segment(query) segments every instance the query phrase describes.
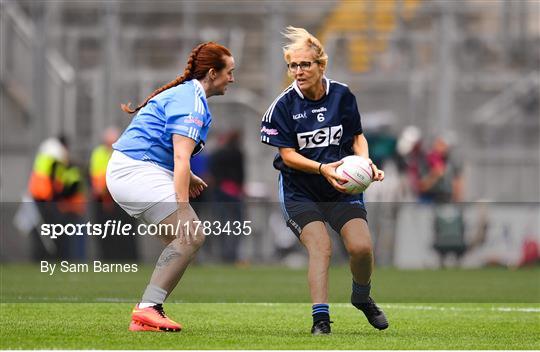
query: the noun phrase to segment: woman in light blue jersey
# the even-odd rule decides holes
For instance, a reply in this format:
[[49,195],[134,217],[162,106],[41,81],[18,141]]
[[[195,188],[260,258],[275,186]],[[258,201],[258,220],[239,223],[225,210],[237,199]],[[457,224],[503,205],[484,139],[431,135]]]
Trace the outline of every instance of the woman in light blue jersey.
[[185,70],[181,76],[156,90],[141,104],[134,109],[122,104],[123,111],[137,114],[119,139],[113,146],[114,150],[107,169],[107,185],[113,198],[128,214],[149,224],[159,224],[160,237],[167,245],[158,259],[154,272],[140,302],[133,310],[129,331],[181,331],[181,325],[167,318],[161,305],[177,284],[204,241],[204,237],[197,225],[198,218],[189,203],[189,198],[197,197],[207,186],[205,182],[190,171],[190,158],[204,147],[211,120],[207,99],[212,96],[224,94],[229,83],[233,83],[234,58],[228,49],[216,43],[208,42],[195,47],[190,54]]

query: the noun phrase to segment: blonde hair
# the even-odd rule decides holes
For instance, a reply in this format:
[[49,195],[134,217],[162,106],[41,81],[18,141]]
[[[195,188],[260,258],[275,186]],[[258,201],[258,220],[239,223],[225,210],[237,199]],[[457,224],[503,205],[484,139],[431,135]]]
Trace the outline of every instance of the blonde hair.
[[284,59],[288,63],[292,52],[301,49],[308,48],[313,50],[315,55],[314,59],[324,66],[326,67],[328,61],[328,57],[322,45],[318,39],[303,28],[299,28],[291,26],[288,26],[284,32],[281,34],[290,41],[283,47]]

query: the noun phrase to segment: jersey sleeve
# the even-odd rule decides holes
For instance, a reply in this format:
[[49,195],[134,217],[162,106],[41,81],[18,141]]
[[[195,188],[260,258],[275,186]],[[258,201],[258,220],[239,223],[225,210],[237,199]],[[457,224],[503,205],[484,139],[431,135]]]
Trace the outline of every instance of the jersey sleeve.
[[357,104],[356,97],[351,93],[349,93],[351,101],[350,108],[351,106],[351,111],[353,131],[353,135],[358,135],[363,133],[363,131],[361,121],[361,117]]
[[294,132],[287,122],[288,114],[285,105],[281,100],[276,103],[271,105],[263,117],[261,125],[261,129],[260,133],[261,137],[261,142],[276,147],[288,147],[297,148],[297,143],[295,137]]
[[165,132],[171,134],[178,134],[192,139],[198,141],[205,122],[205,110],[204,105],[198,95],[193,93],[180,96],[180,94],[176,94],[169,99],[164,106],[166,119]]

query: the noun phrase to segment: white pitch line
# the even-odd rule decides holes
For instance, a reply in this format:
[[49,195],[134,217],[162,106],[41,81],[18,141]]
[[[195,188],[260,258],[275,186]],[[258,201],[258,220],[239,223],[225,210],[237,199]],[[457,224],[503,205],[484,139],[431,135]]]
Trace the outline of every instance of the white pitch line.
[[[389,304],[379,304],[379,306],[383,308],[394,309],[419,310],[444,311],[455,311],[459,312],[464,311],[484,311],[507,312],[538,313],[540,313],[540,307],[469,307],[442,307],[426,305]],[[177,302],[173,301],[168,303],[195,304],[201,304],[240,305],[269,306],[275,306],[297,304],[309,306],[312,304],[306,303],[281,303],[259,302],[233,302],[229,303],[225,302],[203,303],[197,303]],[[331,307],[349,308],[354,309],[350,303],[330,303]]]
[[[540,313],[540,307],[453,307],[445,307],[429,305],[405,304],[379,304],[380,308],[391,309],[416,310],[433,311],[451,311],[455,312],[478,311],[509,312],[532,313]],[[208,305],[242,305],[265,306],[298,305],[303,305],[310,306],[310,303],[283,303],[261,302],[209,302],[203,303],[199,302],[193,303],[173,300],[166,302],[170,304]],[[90,301],[84,303],[94,303],[98,302],[105,303],[135,303],[133,299],[126,298],[98,297],[94,302]],[[78,300],[78,297],[24,297],[25,299],[40,300],[50,300],[50,303]],[[349,308],[353,308],[350,303],[330,303],[331,307]],[[23,297],[18,297],[18,299],[23,299]]]
[[[444,311],[488,311],[511,312],[536,313],[540,313],[540,307],[487,307],[483,308],[479,307],[443,307],[424,305],[389,304],[379,304],[379,306],[383,308],[394,309],[419,310]],[[239,304],[265,306],[274,306],[292,304],[296,304],[311,305],[304,303],[263,303],[265,302],[249,303],[210,303],[213,304]],[[350,303],[330,303],[330,306],[344,308],[353,308]]]
[[479,307],[443,307],[424,305],[414,305],[392,304],[381,304],[380,306],[383,308],[395,309],[418,310],[445,311],[455,311],[459,312],[466,311],[486,311],[509,312],[538,313],[540,313],[540,307],[487,307],[483,308]]

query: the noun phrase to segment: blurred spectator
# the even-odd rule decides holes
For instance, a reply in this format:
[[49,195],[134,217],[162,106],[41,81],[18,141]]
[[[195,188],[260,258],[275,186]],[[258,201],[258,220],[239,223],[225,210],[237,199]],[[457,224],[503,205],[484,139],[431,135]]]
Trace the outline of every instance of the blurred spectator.
[[441,266],[445,266],[445,260],[450,255],[455,255],[457,265],[467,250],[465,239],[465,228],[462,209],[460,205],[450,203],[459,202],[463,200],[461,167],[454,155],[450,152],[449,137],[436,136],[433,142],[431,150],[427,153],[425,167],[422,171],[419,187],[420,191],[420,201],[426,203],[435,203],[434,214],[434,241],[433,246],[440,256]]
[[521,257],[518,264],[518,267],[531,266],[535,265],[540,263],[540,253],[539,244],[535,237],[528,237],[530,238],[525,238],[522,244],[521,253]]
[[50,138],[41,143],[36,155],[29,183],[29,193],[36,202],[54,201],[62,191],[62,186],[61,175],[68,161],[68,156],[66,147],[62,144],[58,138]]
[[450,203],[463,200],[462,187],[461,165],[450,151],[449,138],[440,136],[435,138],[431,149],[426,153],[423,148],[421,131],[415,126],[408,126],[403,131],[399,139],[397,146],[399,154],[402,158],[402,167],[405,171],[407,176],[407,183],[418,200],[423,203],[434,204],[433,230],[434,236],[433,248],[439,253],[441,266],[446,266],[447,257],[454,254],[457,264],[468,249],[465,240],[465,226],[461,207]]
[[[134,223],[133,218],[123,211],[112,198],[106,186],[106,169],[113,150],[111,145],[119,138],[119,132],[117,128],[113,127],[109,127],[103,132],[101,144],[94,148],[91,154],[89,167],[93,217],[94,223],[104,224],[109,220],[121,221],[121,224]],[[135,236],[108,236],[104,238],[98,238],[100,254],[101,259],[108,261],[132,261],[137,259],[136,240]]]
[[[210,171],[213,177],[215,186],[214,191],[214,201],[217,206],[215,210],[216,220],[220,222],[222,226],[229,222],[232,229],[234,221],[243,221],[243,202],[244,194],[243,190],[245,177],[244,166],[244,155],[240,147],[240,135],[239,131],[233,131],[223,135],[221,142],[221,147],[216,150],[210,158]],[[235,263],[238,259],[238,249],[240,236],[229,235],[223,234],[219,240],[221,244],[221,254],[223,261],[230,263]]]
[[[206,218],[211,209],[208,209],[207,205],[211,197],[213,182],[210,172],[209,167],[209,158],[208,154],[203,151],[192,157],[190,164],[192,173],[203,179],[207,183],[209,187],[197,197],[191,199],[192,208],[193,207],[197,214],[200,214],[200,218]],[[204,252],[204,246],[203,249]]]
[[[85,222],[84,218],[86,211],[86,197],[84,184],[81,169],[70,160],[65,169],[62,175],[63,190],[61,196],[58,201],[58,208],[60,212],[61,220],[61,224],[81,224]],[[58,252],[59,259],[74,259],[80,261],[85,260],[85,251],[86,233],[82,236],[70,236],[67,240],[63,239],[59,242],[65,246]]]
[[[28,193],[36,204],[42,223],[58,223],[61,216],[56,202],[60,197],[63,190],[62,175],[67,165],[68,159],[68,154],[67,149],[58,138],[49,138],[42,142],[35,157],[32,171],[30,177],[28,188]],[[40,224],[36,223],[34,228],[30,233],[32,238],[31,245],[31,252],[32,260],[36,261],[54,259],[57,254],[57,245],[60,241],[53,241],[40,235],[39,228]]]
[[463,189],[462,168],[455,157],[450,152],[450,147],[448,142],[443,136],[437,136],[434,141],[431,149],[426,156],[426,162],[423,166],[426,168],[421,171],[421,177],[419,185],[420,195],[421,201],[428,202],[444,203],[449,202],[459,202],[463,200]]
[[415,126],[407,126],[402,132],[397,143],[397,150],[400,157],[400,169],[403,170],[406,176],[402,192],[406,200],[408,194],[413,196],[416,200],[419,197],[420,191],[421,171],[426,169],[426,158],[422,143],[422,134],[419,128]]
[[[209,159],[208,154],[204,153],[197,153],[199,154],[193,156],[190,163],[191,169],[192,172],[203,179],[208,178],[209,174]],[[204,192],[200,194],[203,196]],[[198,199],[200,196],[196,198],[194,199]]]

